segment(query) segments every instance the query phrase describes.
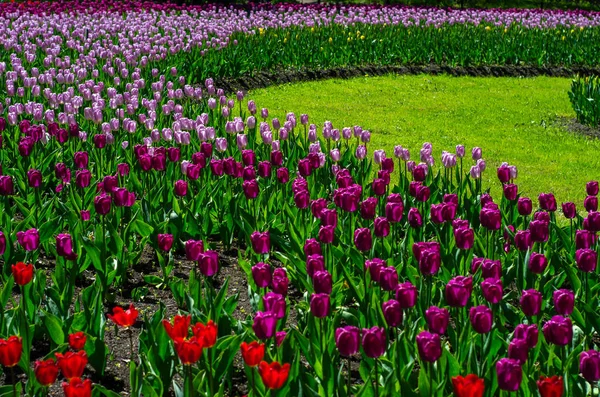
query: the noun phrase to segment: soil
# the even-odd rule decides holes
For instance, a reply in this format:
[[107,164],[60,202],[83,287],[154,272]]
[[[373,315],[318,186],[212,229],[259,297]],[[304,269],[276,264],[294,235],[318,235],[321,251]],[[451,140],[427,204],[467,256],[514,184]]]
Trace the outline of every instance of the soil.
[[365,76],[378,76],[391,74],[404,75],[412,75],[427,74],[434,75],[445,74],[457,77],[461,76],[484,77],[534,77],[539,76],[562,77],[572,77],[576,75],[600,75],[600,67],[581,67],[577,66],[569,67],[556,66],[550,67],[506,65],[480,66],[472,66],[468,67],[444,65],[406,65],[378,66],[366,65],[364,66],[342,67],[320,70],[301,69],[297,70],[288,69],[284,70],[266,71],[255,72],[241,77],[216,79],[215,84],[229,93],[269,87],[273,85],[338,78],[344,79]]
[[558,117],[555,122],[558,126],[574,134],[582,135],[587,137],[594,138],[600,138],[600,127],[592,127],[581,123],[574,118],[562,117]]

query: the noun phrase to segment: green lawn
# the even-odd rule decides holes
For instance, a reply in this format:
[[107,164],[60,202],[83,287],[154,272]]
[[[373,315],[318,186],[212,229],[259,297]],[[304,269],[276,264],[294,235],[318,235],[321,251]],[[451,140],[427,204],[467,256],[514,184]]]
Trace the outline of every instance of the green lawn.
[[[321,127],[325,120],[331,120],[335,128],[358,125],[373,132],[369,152],[383,147],[390,157],[393,153],[393,146],[400,144],[410,149],[412,157],[417,159],[422,142],[432,142],[436,159],[439,165],[442,150],[453,151],[456,144],[464,144],[469,152],[473,146],[481,146],[489,168],[484,173],[484,186],[493,186],[492,192],[496,197],[500,192],[495,168],[505,161],[518,167],[520,192],[535,197],[541,192],[555,192],[558,202],[573,200],[580,205],[585,195],[585,184],[588,180],[600,178],[600,142],[571,134],[555,126],[554,121],[557,116],[575,117],[567,97],[571,79],[542,77],[534,78],[480,78],[419,75],[406,76],[365,77],[348,80],[329,80],[271,87],[252,91],[248,97],[254,99],[259,107],[268,107],[271,117],[285,118],[285,112],[308,113],[311,121]],[[470,156],[466,164],[471,165]]]

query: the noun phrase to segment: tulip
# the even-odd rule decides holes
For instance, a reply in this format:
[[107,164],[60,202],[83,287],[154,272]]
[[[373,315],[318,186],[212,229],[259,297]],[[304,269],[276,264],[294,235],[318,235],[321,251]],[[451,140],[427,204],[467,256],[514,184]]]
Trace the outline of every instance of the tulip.
[[58,375],[59,370],[54,359],[50,359],[46,360],[39,360],[34,363],[34,373],[37,380],[43,387],[48,387],[53,384],[56,380]]
[[280,168],[278,169],[277,170],[277,178],[278,182],[284,184],[288,182],[289,180],[289,170],[286,168]]
[[514,239],[514,243],[516,248],[521,251],[526,251],[532,248],[533,246],[533,242],[531,239],[531,234],[529,230],[520,230],[515,233]]
[[166,252],[170,251],[172,247],[173,243],[173,236],[170,234],[158,234],[157,238],[158,248],[163,251]]
[[398,285],[396,292],[396,299],[400,304],[403,309],[414,307],[416,303],[417,297],[417,288],[413,284],[409,282],[405,282]]
[[68,352],[64,354],[56,353],[57,364],[61,371],[64,377],[68,379],[81,377],[83,373],[88,362],[87,353],[83,350],[76,352]]
[[275,334],[277,322],[277,318],[273,313],[269,312],[262,312],[258,311],[256,315],[252,326],[253,330],[258,338],[262,340],[266,340],[272,338]]
[[270,266],[267,263],[260,262],[251,268],[253,279],[258,288],[264,288],[268,287],[271,283],[272,278]]
[[456,241],[456,245],[458,249],[467,250],[472,248],[474,243],[474,230],[469,228],[460,228],[454,230],[454,236]]
[[471,307],[469,314],[469,318],[472,326],[477,333],[481,334],[490,333],[493,323],[493,314],[491,309],[486,306],[481,305],[476,307]]
[[330,273],[326,271],[316,271],[313,275],[312,279],[313,283],[313,286],[315,293],[320,294],[320,293],[330,295],[332,290],[332,277]]
[[17,232],[17,240],[20,245],[27,251],[33,251],[37,249],[39,245],[39,233],[37,229],[33,228],[24,232],[22,231]]
[[324,263],[324,258],[323,256],[318,254],[313,254],[315,255],[309,255],[306,261],[306,270],[308,275],[312,278],[316,272],[325,270]]
[[402,309],[398,301],[392,299],[387,301],[382,304],[382,309],[385,320],[389,327],[396,327],[400,326],[402,322],[403,314]]
[[370,276],[373,281],[379,282],[381,270],[387,266],[386,262],[379,258],[374,258],[371,260],[366,260],[365,263],[365,269],[370,271],[369,272]]
[[484,259],[481,264],[482,273],[482,277],[485,279],[493,278],[494,279],[500,279],[502,276],[502,266],[500,260],[492,261],[494,260]]
[[580,249],[576,251],[576,262],[579,269],[584,272],[590,273],[595,271],[596,269],[598,259],[597,258],[597,252],[591,249]]
[[529,349],[535,348],[538,342],[538,328],[534,323],[533,325],[519,324],[515,329],[513,337],[515,339],[522,339],[526,341]]
[[378,200],[376,197],[369,197],[360,203],[360,209],[361,217],[364,219],[372,219],[375,217]]
[[265,345],[260,343],[256,341],[250,343],[242,342],[241,347],[241,351],[243,359],[246,365],[250,367],[255,367],[259,365],[263,358],[265,353]]
[[571,320],[567,318],[560,316],[553,316],[550,320],[545,323],[542,329],[544,336],[546,340],[549,344],[555,344],[560,346],[564,346],[568,344],[572,341],[573,337],[573,328]]
[[136,323],[139,312],[135,308],[131,303],[127,311],[118,306],[114,306],[112,314],[108,314],[107,317],[111,320],[117,325],[121,327],[128,328],[132,326]]
[[567,202],[562,204],[562,210],[566,218],[569,219],[575,218],[576,214],[576,208],[575,203],[571,202]]
[[522,310],[525,315],[530,316],[538,315],[541,309],[542,299],[542,294],[538,291],[534,289],[530,289],[528,290],[524,290],[520,299],[520,305]]
[[68,383],[63,381],[62,386],[65,397],[90,397],[92,394],[92,384],[91,380],[87,379],[83,380],[79,377],[75,377],[70,379]]
[[580,355],[580,371],[582,375],[588,382],[592,383],[596,382],[600,380],[600,352],[593,350],[589,350],[587,351],[583,351]]
[[359,351],[360,343],[360,329],[356,327],[352,326],[344,326],[346,327],[337,328],[335,334],[335,340],[336,346],[341,356],[349,357],[355,354]]
[[191,316],[176,315],[173,319],[172,323],[165,319],[162,320],[163,327],[168,335],[172,340],[184,339],[188,337],[188,331],[191,321]]
[[192,329],[192,332],[197,339],[201,342],[203,348],[208,348],[213,347],[216,343],[218,335],[218,329],[216,324],[211,320],[209,320],[206,325],[199,322],[194,325]]
[[403,204],[400,202],[388,202],[386,205],[385,210],[385,214],[388,221],[395,223],[399,222],[402,218],[403,214]]
[[76,332],[68,335],[68,342],[71,349],[76,350],[81,350],[84,348],[86,341],[86,336],[83,332],[79,331],[81,332]]
[[442,335],[446,332],[448,325],[450,316],[448,310],[444,308],[440,308],[435,306],[432,306],[425,311],[425,315],[429,330],[434,333]]
[[196,363],[200,359],[202,352],[203,347],[202,342],[195,335],[189,339],[179,339],[175,341],[175,350],[180,360],[183,365],[192,365]]
[[592,195],[594,196],[598,195],[599,189],[599,185],[598,181],[591,181],[586,184],[586,191],[588,195]]
[[253,249],[256,254],[268,254],[270,249],[270,236],[268,231],[262,232],[255,231],[250,235],[251,242]]
[[371,231],[367,228],[356,228],[354,235],[354,243],[356,247],[359,251],[369,251],[372,247],[372,240]]
[[539,200],[540,208],[543,210],[547,211],[552,212],[556,211],[557,207],[556,199],[552,193],[541,193],[539,196]]
[[548,265],[548,260],[544,255],[539,253],[533,252],[530,257],[528,267],[531,272],[535,274],[542,274],[545,270]]
[[487,207],[483,207],[480,213],[480,221],[482,226],[489,230],[496,230],[500,229],[501,223],[501,214],[499,210]]
[[532,210],[532,202],[530,198],[524,197],[522,197],[518,199],[517,206],[518,211],[521,216],[528,216],[531,214]]
[[18,364],[21,358],[22,352],[22,338],[17,336],[12,336],[7,339],[0,339],[0,364],[6,367],[13,367]]
[[445,288],[445,298],[447,303],[452,307],[465,307],[471,295],[472,289],[472,277],[457,276],[448,282]]
[[549,223],[545,221],[541,220],[534,220],[529,223],[529,228],[531,235],[531,240],[534,242],[544,242],[548,241],[549,235]]
[[439,334],[433,334],[427,331],[422,331],[416,338],[417,346],[420,358],[424,361],[432,363],[436,361],[440,358],[442,353],[441,340]]
[[520,364],[517,360],[505,358],[499,360],[496,364],[496,370],[498,379],[498,383],[501,390],[512,391],[516,391],[518,390],[522,380],[522,369]]
[[529,351],[529,347],[527,341],[523,339],[515,338],[509,343],[508,352],[508,357],[512,359],[517,360],[522,366],[527,360]]
[[538,387],[539,392],[541,397],[562,397],[564,392],[563,377],[554,375],[556,376],[546,377],[540,376],[540,379],[536,382]]
[[104,193],[94,198],[94,204],[96,212],[100,215],[106,215],[110,211],[111,205],[111,197]]
[[505,184],[507,185],[503,185],[503,190],[504,196],[507,200],[512,201],[516,200],[518,192],[518,186],[514,184]]
[[266,312],[270,312],[278,319],[284,318],[286,311],[286,303],[285,298],[281,295],[273,292],[269,292],[262,297],[264,307]]
[[307,257],[311,255],[321,255],[322,253],[320,245],[318,241],[314,239],[307,239],[303,248],[304,252]]
[[216,251],[208,250],[203,253],[199,254],[198,264],[201,274],[207,277],[211,277],[217,273],[219,269],[218,265],[219,261],[218,253]]
[[497,278],[487,278],[481,283],[481,287],[484,299],[490,303],[495,304],[499,303],[502,299],[503,295],[503,288],[502,281]]
[[185,242],[186,259],[192,261],[199,261],[200,255],[204,250],[204,246],[202,240],[191,240],[191,239]]
[[483,379],[479,378],[474,374],[470,374],[465,377],[461,376],[452,377],[452,381],[453,389],[455,397],[483,397],[485,387]]
[[392,266],[388,266],[390,267],[385,267],[380,270],[378,280],[383,291],[392,291],[397,289],[398,283],[398,276],[396,268]]
[[419,268],[421,272],[425,275],[435,275],[439,271],[441,264],[441,255],[438,249],[424,249],[420,254],[419,261]]
[[384,354],[387,345],[385,329],[384,328],[375,326],[369,329],[362,329],[362,343],[363,349],[367,357],[373,358],[377,358]]
[[374,235],[378,238],[384,238],[388,236],[390,232],[390,224],[387,218],[383,217],[377,217],[374,221]]
[[422,215],[420,213],[418,209],[413,207],[409,209],[408,216],[408,222],[411,228],[418,228],[422,227],[423,223]]
[[12,273],[15,281],[18,285],[23,286],[27,284],[32,281],[34,274],[34,268],[32,264],[26,264],[22,262],[18,262],[17,264],[11,266]]
[[276,390],[281,388],[286,382],[288,378],[290,369],[290,365],[287,363],[283,365],[277,362],[273,362],[269,364],[262,360],[259,365],[259,373],[264,384],[267,389]]
[[316,293],[311,295],[310,304],[310,310],[313,316],[317,318],[322,318],[326,317],[329,313],[330,309],[330,296],[325,293]]
[[575,297],[573,291],[565,289],[560,289],[553,292],[553,300],[556,312],[563,316],[567,316],[571,314],[574,309],[574,305]]

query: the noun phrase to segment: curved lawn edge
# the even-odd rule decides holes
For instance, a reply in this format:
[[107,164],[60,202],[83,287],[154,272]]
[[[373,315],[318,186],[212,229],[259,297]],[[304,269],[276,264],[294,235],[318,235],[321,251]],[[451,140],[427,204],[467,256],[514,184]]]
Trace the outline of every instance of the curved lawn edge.
[[262,71],[236,78],[217,78],[215,83],[229,93],[240,91],[246,91],[284,84],[331,79],[336,78],[344,79],[368,76],[381,76],[390,74],[405,75],[417,75],[422,74],[437,75],[444,74],[456,77],[468,76],[473,77],[535,77],[539,76],[560,77],[572,77],[578,75],[600,75],[600,67],[592,68],[588,67],[534,66],[499,65],[487,66],[474,66],[468,67],[444,65],[413,65],[409,66],[363,66],[343,67],[319,70],[296,70]]

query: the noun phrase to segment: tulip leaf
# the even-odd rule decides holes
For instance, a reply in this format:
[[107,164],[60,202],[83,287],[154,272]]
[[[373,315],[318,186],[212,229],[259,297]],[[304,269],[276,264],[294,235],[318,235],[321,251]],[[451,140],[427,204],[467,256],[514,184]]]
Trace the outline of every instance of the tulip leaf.
[[102,395],[106,397],[118,397],[121,395],[117,393],[107,389],[105,387],[95,383],[92,396],[96,397]]
[[45,326],[51,339],[58,345],[62,344],[65,340],[64,332],[61,326],[61,321],[55,316],[49,312],[43,311],[44,315],[43,320]]

